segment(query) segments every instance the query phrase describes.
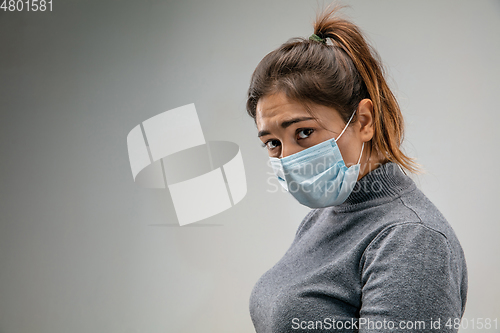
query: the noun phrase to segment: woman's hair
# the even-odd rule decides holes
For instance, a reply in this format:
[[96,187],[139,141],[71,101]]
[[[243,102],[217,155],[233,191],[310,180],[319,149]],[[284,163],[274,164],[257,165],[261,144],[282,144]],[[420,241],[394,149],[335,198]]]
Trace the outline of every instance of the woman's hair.
[[[311,39],[293,38],[265,56],[258,65],[252,76],[247,99],[247,112],[255,120],[257,103],[261,97],[280,92],[284,93],[290,99],[304,104],[310,113],[309,104],[317,104],[335,108],[346,123],[362,99],[370,99],[373,104],[374,135],[370,144],[385,160],[394,162],[410,172],[418,172],[418,164],[400,150],[404,129],[403,118],[398,104],[384,78],[384,72],[377,53],[366,42],[359,28],[350,22],[335,15],[339,7],[323,11],[314,22],[314,34],[324,41]],[[357,120],[355,115],[353,122]]]

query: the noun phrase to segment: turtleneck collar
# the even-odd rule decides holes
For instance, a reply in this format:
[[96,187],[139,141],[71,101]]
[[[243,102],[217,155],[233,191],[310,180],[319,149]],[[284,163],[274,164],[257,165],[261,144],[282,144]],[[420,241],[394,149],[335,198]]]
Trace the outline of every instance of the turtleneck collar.
[[396,164],[392,162],[388,162],[373,170],[358,180],[352,192],[345,202],[340,205],[331,207],[335,211],[340,212],[354,210],[360,208],[365,208],[365,206],[378,205],[392,200],[400,196],[404,193],[414,190],[416,186],[412,179],[403,173],[400,167]]

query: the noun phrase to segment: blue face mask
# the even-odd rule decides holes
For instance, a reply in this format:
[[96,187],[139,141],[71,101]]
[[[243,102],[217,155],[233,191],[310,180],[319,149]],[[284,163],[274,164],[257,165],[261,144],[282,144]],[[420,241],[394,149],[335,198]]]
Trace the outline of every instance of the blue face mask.
[[320,208],[342,204],[351,193],[357,181],[360,168],[360,162],[364,146],[363,142],[360,156],[357,164],[350,167],[346,166],[336,142],[342,135],[347,128],[354,115],[354,111],[345,127],[336,139],[330,139],[291,155],[281,158],[270,157],[271,165],[281,185],[297,199],[302,204],[311,208]]

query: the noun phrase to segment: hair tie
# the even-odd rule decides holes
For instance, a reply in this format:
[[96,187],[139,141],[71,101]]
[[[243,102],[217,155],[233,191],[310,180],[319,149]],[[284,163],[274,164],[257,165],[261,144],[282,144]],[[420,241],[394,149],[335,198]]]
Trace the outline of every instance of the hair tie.
[[324,39],[313,33],[309,38],[311,40],[323,43],[324,44],[326,44],[326,39]]

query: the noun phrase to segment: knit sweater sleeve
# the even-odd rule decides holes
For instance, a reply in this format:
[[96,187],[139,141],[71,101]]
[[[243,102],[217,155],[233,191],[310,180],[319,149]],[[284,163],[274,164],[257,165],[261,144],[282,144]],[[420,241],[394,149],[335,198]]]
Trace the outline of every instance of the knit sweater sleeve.
[[372,241],[363,254],[361,262],[362,303],[359,315],[359,332],[456,332],[461,317],[462,303],[460,297],[459,273],[452,250],[445,235],[421,223],[400,223],[386,228]]

